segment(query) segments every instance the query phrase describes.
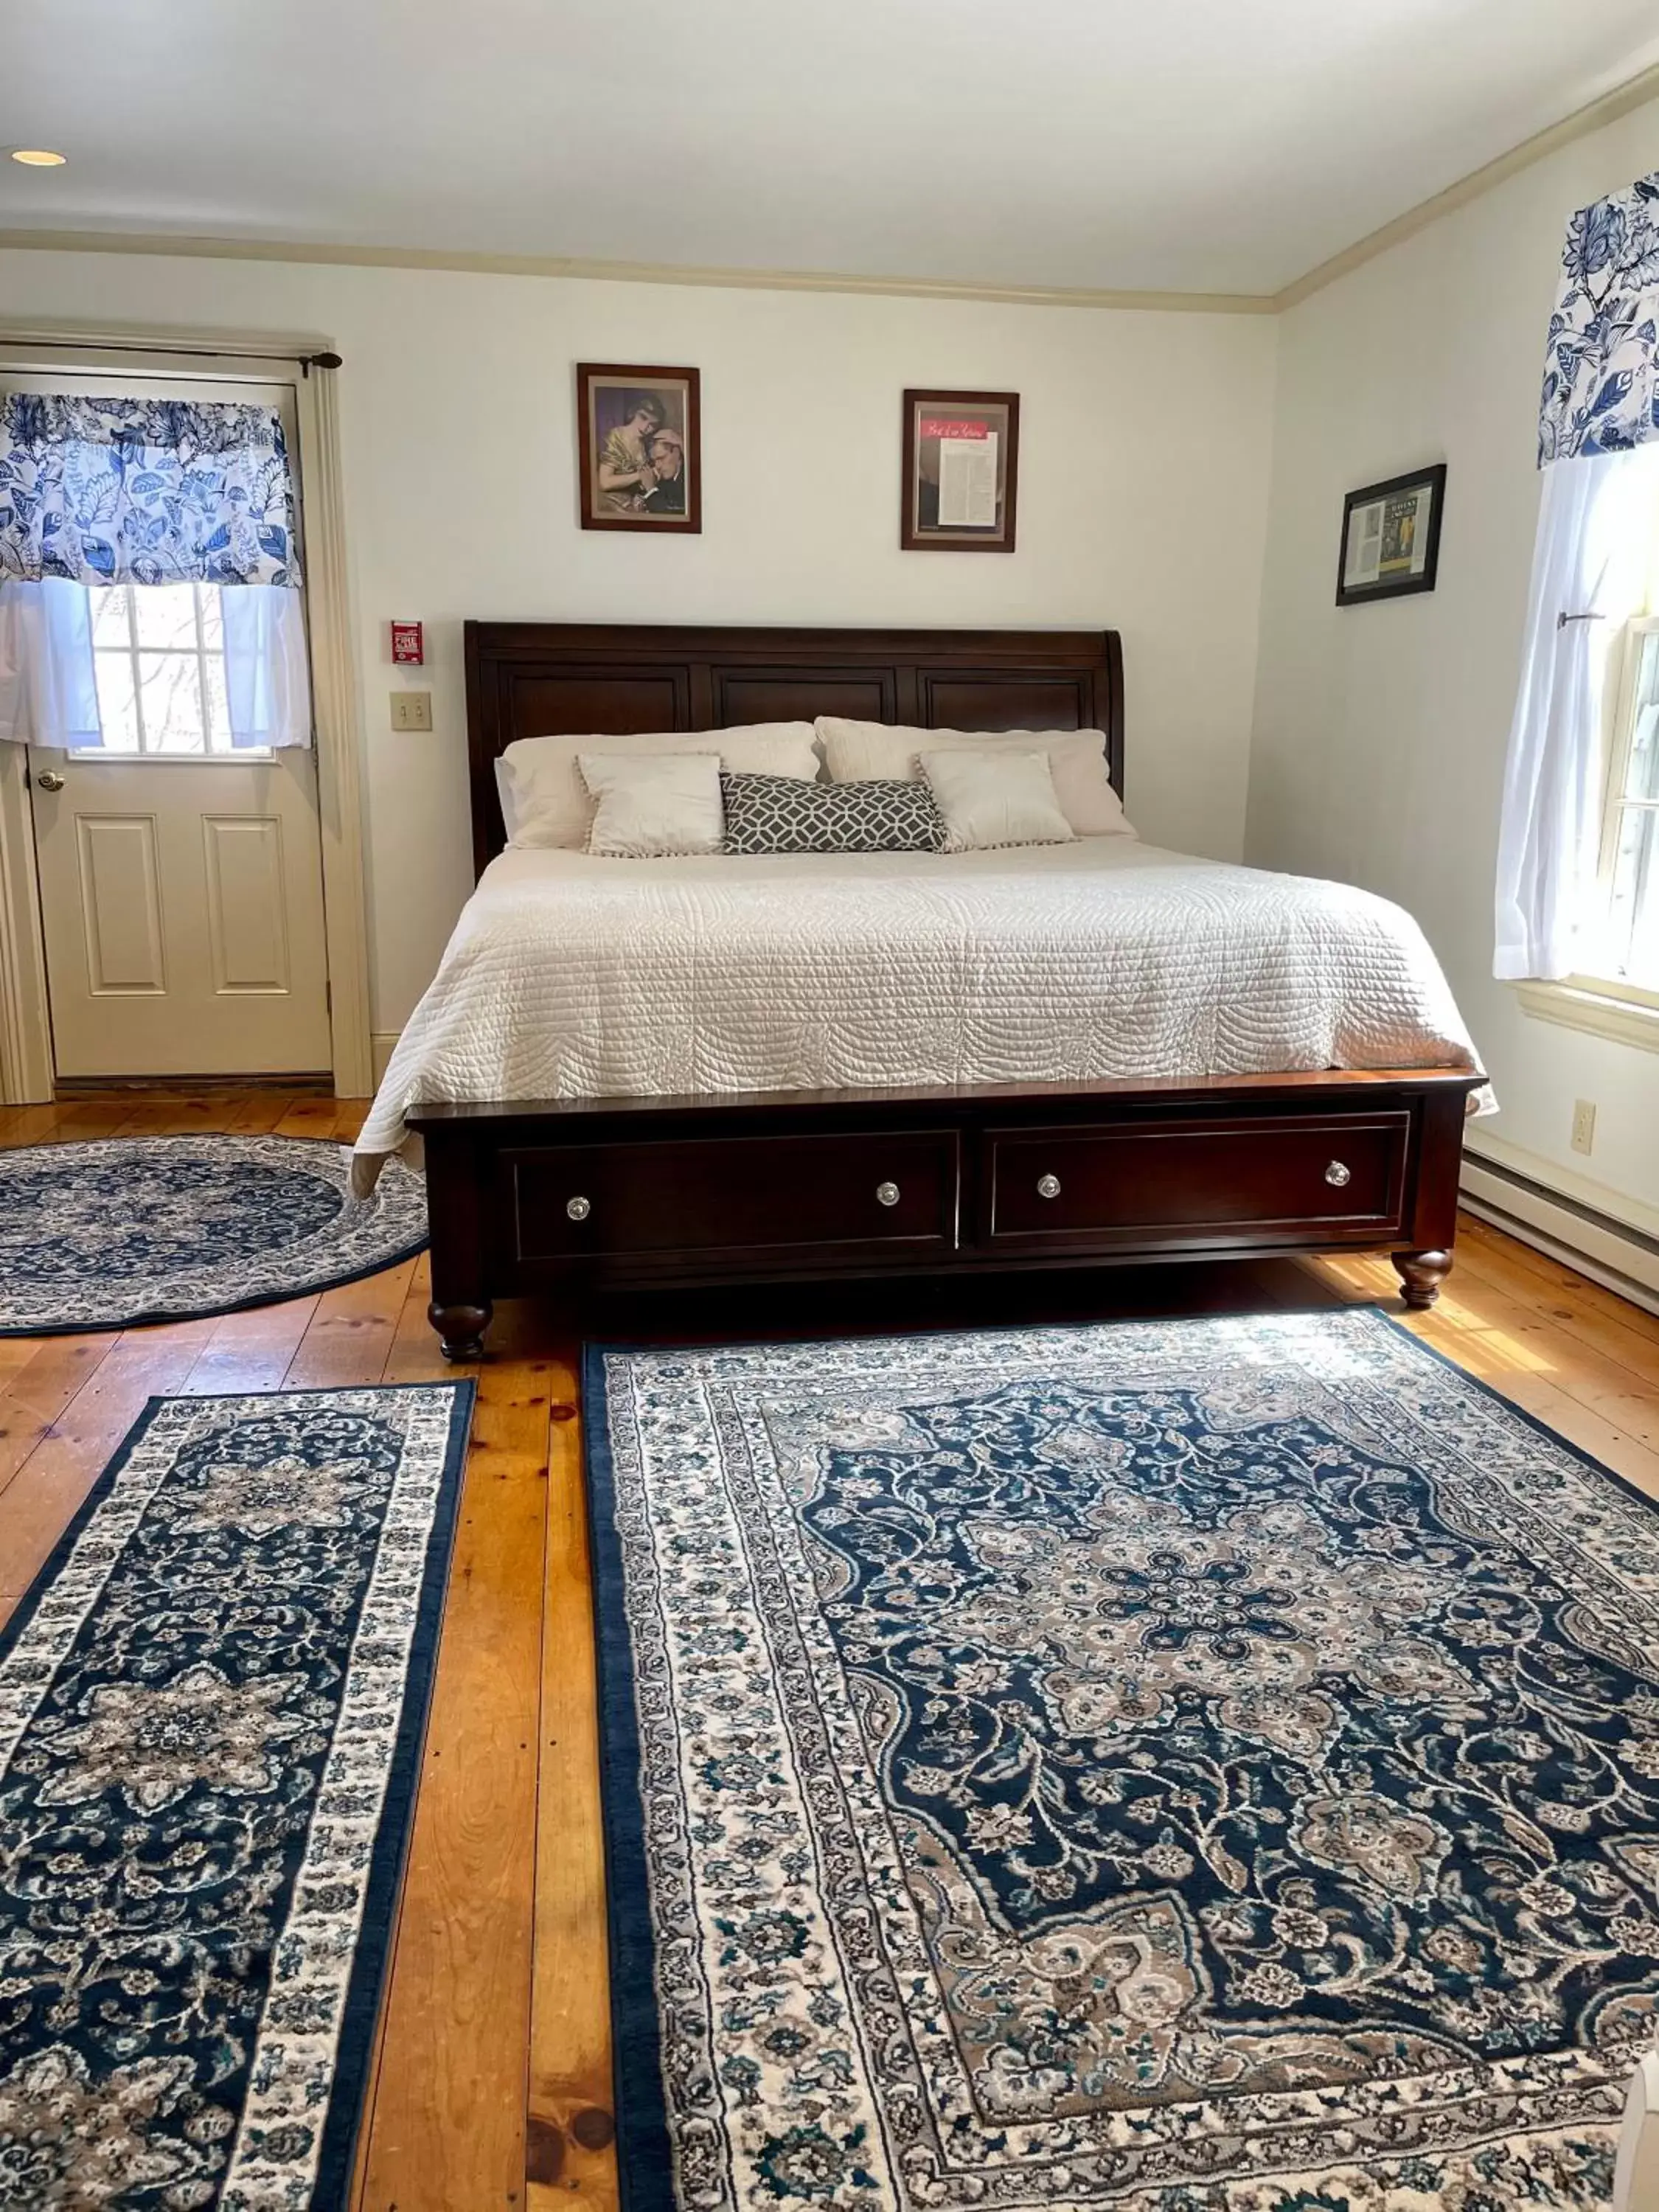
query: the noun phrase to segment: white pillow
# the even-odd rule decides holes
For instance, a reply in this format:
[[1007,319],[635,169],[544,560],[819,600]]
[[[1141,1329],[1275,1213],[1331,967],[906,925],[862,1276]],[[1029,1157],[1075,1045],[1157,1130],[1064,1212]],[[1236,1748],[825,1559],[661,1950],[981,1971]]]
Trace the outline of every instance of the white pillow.
[[982,735],[954,730],[923,730],[821,716],[816,724],[833,781],[915,779],[917,757],[939,748],[1045,753],[1048,760],[1060,805],[1077,836],[1134,835],[1108,775],[1104,733],[1097,731],[1043,732],[1016,732]]
[[946,852],[1074,841],[1075,835],[1060,807],[1048,758],[1042,751],[1018,753],[998,748],[954,750],[939,746],[917,757],[917,763],[946,823]]
[[816,781],[820,762],[811,724],[795,722],[740,726],[708,732],[631,735],[547,736],[517,739],[496,759],[495,774],[507,840],[514,847],[585,848],[595,808],[576,763],[580,755],[660,756],[682,751],[716,755],[730,772],[769,774]]
[[597,855],[634,858],[719,852],[722,847],[723,830],[720,755],[708,752],[649,755],[579,755],[580,771],[596,804],[587,842],[587,851]]

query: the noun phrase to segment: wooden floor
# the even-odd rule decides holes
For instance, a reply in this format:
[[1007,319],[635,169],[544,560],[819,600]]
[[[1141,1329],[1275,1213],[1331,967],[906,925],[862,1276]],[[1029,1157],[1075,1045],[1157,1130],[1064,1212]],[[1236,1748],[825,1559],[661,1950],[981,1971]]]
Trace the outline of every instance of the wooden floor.
[[[574,1340],[554,1334],[532,1306],[505,1306],[483,1364],[417,1814],[360,2167],[357,2203],[368,2212],[485,2212],[491,2207],[614,2206],[605,1927]],[[327,1293],[235,1316],[118,1334],[0,1341],[0,1618],[27,1585],[149,1394],[222,1393],[439,1377],[447,1373],[427,1325],[423,1261]],[[1409,1319],[1416,1334],[1659,1497],[1659,1320],[1492,1231],[1465,1219],[1455,1273],[1435,1312]],[[897,1285],[791,1297],[801,1333],[1158,1312],[1264,1310],[1370,1298],[1400,1310],[1387,1262],[1356,1261],[1116,1271],[939,1291]],[[210,1097],[82,1097],[52,1107],[0,1109],[0,1145],[216,1128],[350,1139],[365,1108],[296,1093],[227,1091]],[[592,1316],[592,1335],[736,1337],[776,1334],[776,1292],[762,1310],[738,1297]]]

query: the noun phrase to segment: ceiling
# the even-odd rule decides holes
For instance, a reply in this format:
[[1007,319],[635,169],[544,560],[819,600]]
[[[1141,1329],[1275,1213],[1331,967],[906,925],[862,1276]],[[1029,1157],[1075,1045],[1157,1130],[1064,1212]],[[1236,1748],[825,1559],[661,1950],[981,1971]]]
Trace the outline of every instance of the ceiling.
[[0,162],[0,229],[111,230],[1036,286],[1267,294],[1659,59],[1653,0],[5,0],[0,146],[46,146],[70,157],[60,170]]

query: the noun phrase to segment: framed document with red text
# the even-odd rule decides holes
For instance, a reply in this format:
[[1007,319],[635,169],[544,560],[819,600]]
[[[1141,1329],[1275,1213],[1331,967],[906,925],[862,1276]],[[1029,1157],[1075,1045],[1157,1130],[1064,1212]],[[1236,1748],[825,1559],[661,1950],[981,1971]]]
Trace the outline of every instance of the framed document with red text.
[[1014,551],[1019,403],[1018,394],[908,390],[904,396],[901,545],[903,550]]

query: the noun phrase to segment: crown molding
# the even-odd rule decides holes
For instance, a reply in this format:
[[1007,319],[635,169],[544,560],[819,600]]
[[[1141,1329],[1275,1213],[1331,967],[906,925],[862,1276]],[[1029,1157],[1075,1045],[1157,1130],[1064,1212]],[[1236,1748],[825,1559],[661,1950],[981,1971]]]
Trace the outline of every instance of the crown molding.
[[51,322],[13,321],[0,313],[0,348],[11,358],[7,365],[51,368],[51,362],[20,362],[15,357],[37,347],[44,352],[61,352],[72,345],[76,350],[76,368],[127,366],[124,360],[104,362],[97,358],[101,352],[124,356],[147,349],[173,357],[185,353],[222,366],[242,364],[241,373],[252,378],[260,372],[290,370],[306,357],[332,349],[330,338],[313,333],[222,330],[68,319]]
[[1654,64],[1384,224],[1291,283],[1272,297],[1276,313],[1292,307],[1442,218],[1480,197],[1562,148],[1613,122],[1659,97],[1659,64]]
[[1655,64],[1374,230],[1272,294],[1218,293],[1013,284],[793,270],[681,266],[676,264],[167,233],[0,228],[0,249],[236,260],[754,290],[799,292],[1116,311],[1250,315],[1280,314],[1558,150],[1659,98],[1659,64]]
[[1032,286],[916,277],[890,277],[792,270],[711,267],[534,256],[166,234],[0,228],[0,249],[240,260],[769,291],[792,291],[1104,310],[1269,316],[1275,311],[1272,295]]

